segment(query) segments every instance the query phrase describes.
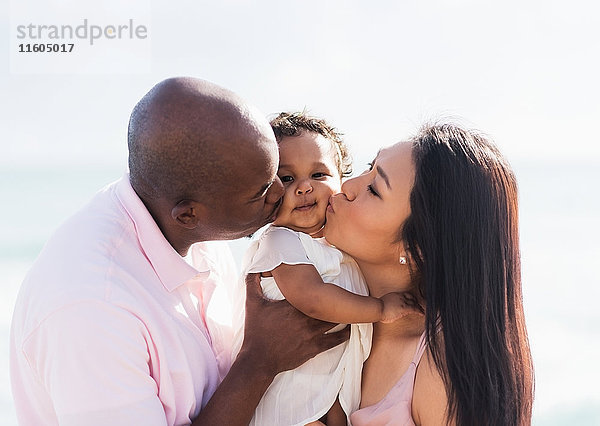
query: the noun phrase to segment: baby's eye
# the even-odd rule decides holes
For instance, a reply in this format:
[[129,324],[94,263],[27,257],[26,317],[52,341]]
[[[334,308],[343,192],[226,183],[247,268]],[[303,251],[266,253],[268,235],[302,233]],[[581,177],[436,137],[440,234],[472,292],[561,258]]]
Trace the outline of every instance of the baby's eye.
[[327,177],[328,175],[327,173],[319,172],[312,174],[312,176],[315,180],[316,179]]
[[288,183],[293,181],[293,177],[288,175],[289,176],[280,176],[280,181],[281,179],[282,183]]

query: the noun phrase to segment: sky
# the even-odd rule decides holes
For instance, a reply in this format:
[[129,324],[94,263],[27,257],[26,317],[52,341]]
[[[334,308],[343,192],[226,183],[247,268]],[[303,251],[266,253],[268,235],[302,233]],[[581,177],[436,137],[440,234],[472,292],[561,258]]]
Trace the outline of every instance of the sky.
[[[600,140],[590,124],[600,119],[600,47],[600,7],[591,1],[442,1],[296,1],[146,2],[139,0],[110,8],[106,2],[17,0],[3,12],[2,24],[9,33],[17,23],[40,23],[46,7],[54,17],[44,23],[65,23],[77,16],[105,24],[134,18],[147,26],[148,36],[141,47],[123,40],[98,40],[92,52],[98,57],[102,48],[111,69],[99,66],[87,71],[54,72],[48,64],[59,57],[49,54],[28,74],[11,72],[9,55],[5,55],[0,80],[0,140],[4,149],[0,164],[125,163],[127,119],[134,105],[155,83],[170,76],[187,75],[208,79],[240,94],[266,114],[303,109],[326,118],[343,132],[356,157],[371,157],[377,148],[408,137],[425,121],[451,119],[489,134],[511,160],[600,162]],[[32,58],[34,54],[16,54],[17,44],[10,37],[2,42],[13,58]],[[131,70],[131,58],[146,55],[141,70]],[[25,4],[36,6],[26,10]]]

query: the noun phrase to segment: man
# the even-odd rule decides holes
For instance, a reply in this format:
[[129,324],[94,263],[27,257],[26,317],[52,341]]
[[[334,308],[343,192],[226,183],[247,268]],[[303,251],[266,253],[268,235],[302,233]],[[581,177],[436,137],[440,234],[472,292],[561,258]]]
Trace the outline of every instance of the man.
[[[102,190],[93,200],[60,228],[48,242],[23,283],[15,309],[11,333],[11,381],[20,424],[109,425],[170,425],[174,424],[223,425],[247,424],[260,398],[277,373],[298,366],[311,357],[348,339],[347,332],[323,335],[332,325],[307,318],[284,302],[270,302],[263,299],[256,279],[247,279],[246,339],[238,358],[230,365],[224,333],[205,315],[213,290],[234,280],[230,253],[217,243],[193,243],[244,237],[274,219],[283,190],[277,175],[278,150],[267,120],[233,93],[207,82],[190,78],[174,78],[159,83],[135,106],[128,129],[130,174]],[[192,250],[196,269],[183,259]]]

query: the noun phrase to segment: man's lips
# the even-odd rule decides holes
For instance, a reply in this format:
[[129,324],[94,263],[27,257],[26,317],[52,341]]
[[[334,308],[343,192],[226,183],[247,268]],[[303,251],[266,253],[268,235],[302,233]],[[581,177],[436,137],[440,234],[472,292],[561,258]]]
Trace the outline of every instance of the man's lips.
[[282,199],[278,200],[271,214],[268,219],[269,222],[271,222],[275,220],[277,216],[277,214],[282,203]]

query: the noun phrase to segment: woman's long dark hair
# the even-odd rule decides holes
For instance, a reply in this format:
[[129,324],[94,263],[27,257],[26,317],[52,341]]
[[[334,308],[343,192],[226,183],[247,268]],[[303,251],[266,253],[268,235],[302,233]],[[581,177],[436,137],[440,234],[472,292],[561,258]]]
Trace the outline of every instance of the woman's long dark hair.
[[512,170],[494,145],[481,135],[453,125],[425,126],[412,140],[415,169],[415,182],[410,196],[411,214],[404,224],[401,236],[414,263],[420,291],[426,305],[426,334],[433,361],[444,380],[448,397],[448,417],[460,425],[522,425],[530,423],[533,397],[533,370],[522,304],[518,219],[517,184]]

